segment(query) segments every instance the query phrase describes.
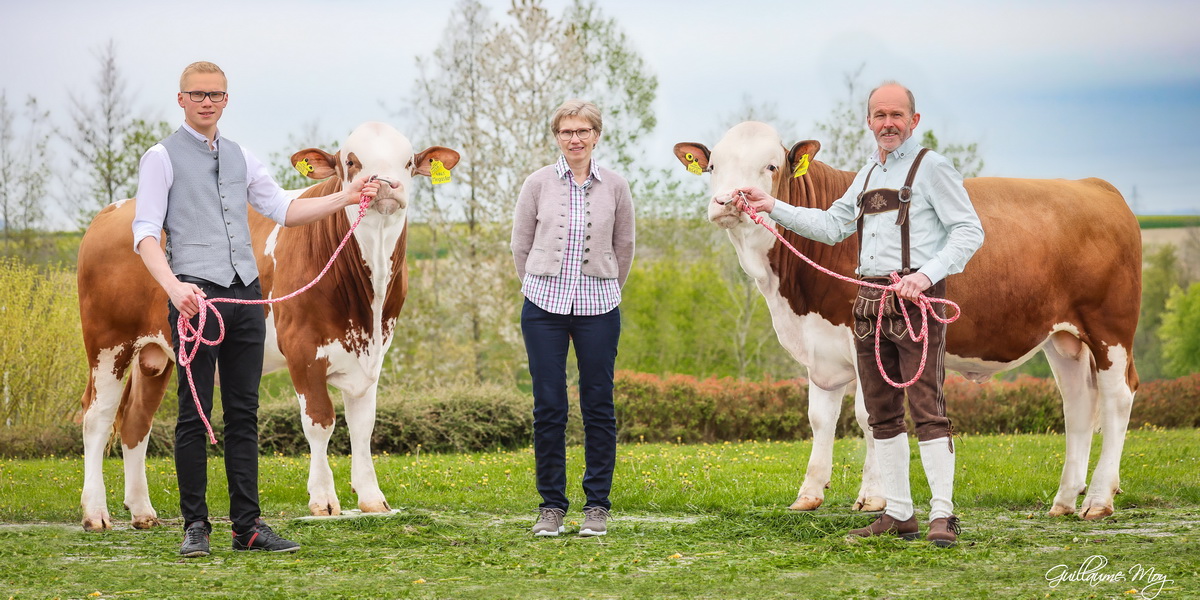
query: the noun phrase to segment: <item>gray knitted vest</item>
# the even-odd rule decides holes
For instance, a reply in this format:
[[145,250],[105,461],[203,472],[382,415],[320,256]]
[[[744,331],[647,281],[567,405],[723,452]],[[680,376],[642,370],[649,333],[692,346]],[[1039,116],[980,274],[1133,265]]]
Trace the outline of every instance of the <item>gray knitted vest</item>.
[[226,287],[232,284],[235,274],[247,285],[259,277],[253,253],[248,223],[246,163],[240,146],[226,138],[220,138],[218,151],[209,150],[206,142],[198,139],[182,127],[160,143],[167,149],[173,172],[173,182],[168,193],[168,203],[164,223],[167,258],[175,274],[201,278]]

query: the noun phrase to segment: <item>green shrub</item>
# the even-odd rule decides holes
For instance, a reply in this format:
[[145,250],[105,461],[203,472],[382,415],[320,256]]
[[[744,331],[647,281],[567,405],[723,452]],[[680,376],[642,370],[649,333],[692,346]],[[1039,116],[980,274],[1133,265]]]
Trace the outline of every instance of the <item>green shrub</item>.
[[1064,423],[1061,396],[1053,380],[1022,376],[1013,381],[991,381],[980,385],[957,376],[947,376],[944,388],[948,415],[952,420],[956,431],[967,433],[1029,433],[1060,432],[1064,431]]
[[[381,390],[373,433],[372,452],[404,453],[417,451],[418,444],[425,451],[478,451],[496,448],[512,448],[530,444],[532,428],[532,400],[513,389],[491,384],[477,386],[457,385],[452,387],[399,395]],[[310,451],[303,433],[298,405],[291,404],[265,407],[259,412],[260,446],[264,453],[302,454]],[[335,454],[350,454],[350,442],[344,419],[339,416],[335,431],[330,441],[329,452]]]
[[1143,383],[1136,394],[1131,413],[1130,423],[1131,427],[1153,426],[1168,428],[1193,428],[1200,427],[1200,373],[1196,373],[1172,380],[1160,380]]
[[[624,441],[678,441],[686,443],[764,439],[792,440],[811,437],[811,430],[807,416],[807,383],[803,380],[787,380],[741,381],[730,378],[710,378],[701,380],[687,375],[659,376],[617,371],[615,396],[620,438]],[[855,426],[851,398],[846,397],[838,427],[838,435],[847,435]]]
[[82,344],[75,279],[72,272],[56,267],[50,267],[43,271],[13,259],[0,259],[0,426],[46,426],[65,422],[79,409],[79,401],[86,382],[86,366]]
[[[663,376],[617,371],[614,387],[620,441],[704,443],[745,440],[797,440],[811,437],[805,380],[740,381],[730,378],[701,379],[682,375]],[[497,448],[528,447],[532,437],[532,397],[514,388],[488,384],[451,386],[426,390],[380,389],[372,452],[399,454],[418,451],[480,451]],[[953,375],[945,382],[947,409],[957,431],[967,433],[1063,432],[1062,399],[1053,381],[1029,377],[977,384]],[[1136,395],[1130,421],[1131,427],[1200,428],[1200,373],[1177,379],[1144,383]],[[73,455],[83,451],[78,424],[60,425],[0,427],[0,456],[25,458],[48,455]],[[281,392],[278,400],[269,401],[259,410],[261,452],[300,455],[309,452],[296,403]],[[161,414],[152,431],[147,453],[160,456],[172,454],[174,420]],[[840,437],[861,435],[854,417],[851,396],[845,397],[835,433]],[[570,389],[569,445],[583,442],[577,389]],[[338,422],[329,447],[332,454],[349,454],[348,432],[340,410]],[[218,405],[213,423],[220,447],[222,424]],[[120,454],[116,438],[109,449],[110,456]]]

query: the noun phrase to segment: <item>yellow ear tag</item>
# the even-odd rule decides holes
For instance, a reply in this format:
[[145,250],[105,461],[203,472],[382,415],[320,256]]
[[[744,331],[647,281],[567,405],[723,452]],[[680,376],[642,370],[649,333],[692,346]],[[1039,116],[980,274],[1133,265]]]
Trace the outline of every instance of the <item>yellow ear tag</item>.
[[684,158],[688,161],[690,161],[687,167],[688,171],[696,175],[701,175],[703,171],[699,165],[695,157],[692,153],[687,153]]
[[800,177],[807,173],[810,163],[809,155],[804,153],[796,166],[793,173],[793,177],[796,178]]
[[307,177],[311,173],[316,169],[308,163],[307,159],[302,159],[295,164],[295,168],[298,170],[300,174]]
[[451,174],[450,170],[446,169],[441,161],[434,159],[431,160],[430,174],[431,180],[433,184],[443,184],[451,181]]

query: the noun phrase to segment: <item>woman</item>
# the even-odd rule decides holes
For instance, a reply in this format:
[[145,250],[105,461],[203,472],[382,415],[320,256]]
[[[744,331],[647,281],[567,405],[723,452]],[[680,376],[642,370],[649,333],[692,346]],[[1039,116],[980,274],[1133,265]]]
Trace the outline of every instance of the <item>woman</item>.
[[539,518],[532,530],[536,536],[556,536],[564,531],[564,517],[567,510],[565,436],[568,413],[566,365],[569,342],[573,341],[579,369],[580,406],[584,425],[586,469],[582,483],[586,498],[580,536],[605,536],[610,505],[609,496],[616,457],[616,426],[613,399],[614,367],[620,331],[620,291],[629,273],[634,253],[635,222],[629,185],[619,174],[597,165],[592,155],[601,137],[602,117],[596,105],[571,99],[555,110],[550,126],[562,153],[556,162],[531,174],[523,184],[515,211],[511,246],[524,297],[521,320],[534,393],[534,441],[537,487],[542,499]]

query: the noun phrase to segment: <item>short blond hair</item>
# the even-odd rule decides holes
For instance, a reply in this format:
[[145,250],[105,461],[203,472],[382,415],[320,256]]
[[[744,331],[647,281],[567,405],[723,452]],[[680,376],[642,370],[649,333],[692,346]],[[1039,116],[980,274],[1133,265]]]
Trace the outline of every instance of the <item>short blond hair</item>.
[[551,123],[551,130],[553,134],[557,134],[562,120],[567,117],[580,117],[587,121],[598,135],[602,129],[602,116],[597,106],[591,102],[578,99],[570,99],[563,103],[554,113]]
[[216,73],[220,74],[227,84],[228,80],[222,69],[214,63],[206,61],[198,61],[190,64],[183,70],[180,80],[180,91],[186,91],[184,89],[188,76],[195,73]]

